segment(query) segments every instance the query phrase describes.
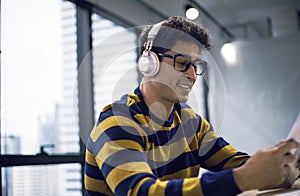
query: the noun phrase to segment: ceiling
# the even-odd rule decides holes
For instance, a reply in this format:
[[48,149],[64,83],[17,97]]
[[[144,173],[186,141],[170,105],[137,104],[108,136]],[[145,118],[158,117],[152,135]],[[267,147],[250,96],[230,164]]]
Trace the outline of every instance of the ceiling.
[[188,1],[200,9],[200,16],[197,20],[202,23],[206,20],[205,27],[209,22],[220,28],[225,35],[233,35],[234,38],[241,39],[264,38],[285,36],[299,31],[300,27],[300,21],[299,17],[300,13],[300,0],[121,0],[85,0],[101,9],[100,10],[111,14],[115,17],[122,19],[132,26],[137,25],[144,25],[144,24],[157,22],[170,16],[179,15],[185,15],[184,8]]
[[[264,37],[271,36],[275,37],[288,34],[299,30],[300,23],[299,25],[300,0],[193,0],[191,1],[202,7],[215,19],[237,37],[256,36]],[[178,0],[174,1],[168,0],[138,0],[165,15],[183,15],[185,3],[190,0]],[[200,16],[201,18],[201,11]]]

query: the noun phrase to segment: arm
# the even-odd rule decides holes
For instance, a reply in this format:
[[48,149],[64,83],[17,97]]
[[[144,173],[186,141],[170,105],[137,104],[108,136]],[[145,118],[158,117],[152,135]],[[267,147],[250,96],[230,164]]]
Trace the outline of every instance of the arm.
[[232,168],[238,167],[244,164],[250,157],[247,153],[241,152],[237,150],[231,145],[221,137],[218,136],[214,131],[211,125],[203,118],[201,120],[201,126],[200,131],[198,135],[199,141],[199,155],[201,167],[211,171],[219,171]]
[[239,193],[240,191],[236,184],[233,174],[234,168],[239,167],[245,163],[250,157],[248,154],[238,151],[221,137],[218,136],[213,130],[212,126],[203,118],[201,118],[201,126],[200,131],[198,135],[199,141],[199,158],[201,167],[202,167],[210,171],[202,175],[201,181],[204,193],[211,194],[224,194],[224,189],[226,193]]

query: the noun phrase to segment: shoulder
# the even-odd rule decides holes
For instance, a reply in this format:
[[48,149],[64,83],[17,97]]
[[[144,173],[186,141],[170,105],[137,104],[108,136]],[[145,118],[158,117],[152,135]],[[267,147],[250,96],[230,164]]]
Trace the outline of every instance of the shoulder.
[[107,105],[101,110],[98,120],[96,124],[97,125],[103,121],[110,117],[123,117],[130,118],[134,115],[131,114],[135,112],[140,112],[140,110],[138,106],[138,104],[140,101],[139,97],[134,93],[130,93],[132,94],[126,94],[121,97],[122,98],[112,103]]

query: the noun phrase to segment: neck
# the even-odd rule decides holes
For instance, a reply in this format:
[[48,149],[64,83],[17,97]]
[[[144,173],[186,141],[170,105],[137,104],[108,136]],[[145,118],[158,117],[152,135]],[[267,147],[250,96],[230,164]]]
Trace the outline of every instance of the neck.
[[151,112],[153,114],[160,119],[166,121],[169,117],[173,109],[174,105],[174,103],[166,100],[161,99],[158,95],[157,91],[161,90],[154,87],[153,82],[148,81],[144,83],[141,83],[140,85],[140,89],[144,99],[147,106]]

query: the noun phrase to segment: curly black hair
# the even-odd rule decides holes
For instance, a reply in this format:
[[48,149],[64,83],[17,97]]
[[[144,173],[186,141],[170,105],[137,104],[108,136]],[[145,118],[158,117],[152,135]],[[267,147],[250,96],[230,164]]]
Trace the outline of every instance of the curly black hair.
[[[212,47],[210,35],[207,29],[200,24],[189,20],[183,17],[179,16],[173,16],[163,21],[162,26],[153,42],[153,45],[151,50],[155,53],[164,53],[169,50],[175,45],[176,41],[181,40],[189,42],[193,42],[200,45],[209,51]],[[140,44],[139,42],[140,50],[140,55],[143,52],[145,44],[147,40],[148,33],[153,26],[154,25],[147,25],[143,30],[140,35]]]

